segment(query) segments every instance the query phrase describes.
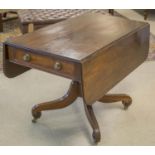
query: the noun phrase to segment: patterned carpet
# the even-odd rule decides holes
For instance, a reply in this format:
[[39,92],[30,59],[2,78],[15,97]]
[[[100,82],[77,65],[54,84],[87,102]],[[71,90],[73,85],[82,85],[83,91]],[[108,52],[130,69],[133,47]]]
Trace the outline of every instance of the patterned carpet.
[[[9,21],[5,23],[4,22],[3,28],[4,26],[4,32],[0,33],[0,70],[2,70],[2,57],[3,43],[7,38],[14,37],[22,35],[21,34],[19,27],[19,21],[17,20],[13,20],[15,21]],[[149,55],[147,60],[149,61],[151,60],[155,60],[155,36],[151,34],[150,35],[150,44]],[[118,15],[117,12],[116,14]]]

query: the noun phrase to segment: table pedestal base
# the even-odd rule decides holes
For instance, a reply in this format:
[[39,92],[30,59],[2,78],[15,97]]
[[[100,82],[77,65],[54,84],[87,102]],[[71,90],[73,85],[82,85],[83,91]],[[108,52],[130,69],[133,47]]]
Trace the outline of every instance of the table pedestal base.
[[[62,98],[49,102],[47,102],[35,105],[32,109],[33,120],[31,121],[35,123],[37,119],[41,117],[41,111],[56,109],[59,109],[64,108],[68,106],[73,103],[76,99],[77,97],[81,96],[80,85],[78,82],[73,81],[71,84],[69,89],[66,95],[65,94]],[[87,105],[85,102],[84,104],[85,112],[89,122],[93,130],[93,135],[92,133],[93,138],[96,143],[100,141],[101,137],[99,126],[94,113],[92,105]],[[109,95],[104,95],[99,101],[104,103],[108,103],[122,101],[123,106],[124,104],[124,109],[126,109],[131,105],[132,101],[131,97],[125,94],[113,94]]]

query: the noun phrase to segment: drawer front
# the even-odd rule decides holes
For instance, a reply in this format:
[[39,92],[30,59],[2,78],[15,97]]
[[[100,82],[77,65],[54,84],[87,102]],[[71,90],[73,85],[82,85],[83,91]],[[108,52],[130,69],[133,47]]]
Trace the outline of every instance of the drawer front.
[[80,73],[79,69],[79,65],[76,64],[76,63],[65,60],[62,60],[58,58],[53,57],[43,56],[39,54],[35,54],[27,51],[25,51],[11,47],[9,47],[8,52],[9,60],[12,62],[25,66],[32,68],[36,68],[41,70],[49,72],[66,77],[72,79],[77,80],[79,75],[78,72]]

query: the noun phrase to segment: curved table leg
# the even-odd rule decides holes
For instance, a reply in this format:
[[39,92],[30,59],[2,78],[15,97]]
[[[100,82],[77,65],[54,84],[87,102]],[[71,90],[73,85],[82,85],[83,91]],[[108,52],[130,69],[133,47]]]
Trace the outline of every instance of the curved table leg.
[[99,101],[104,103],[108,103],[122,101],[122,103],[124,106],[125,111],[127,108],[128,110],[128,108],[132,103],[132,98],[129,96],[125,94],[109,94],[111,95],[106,95],[102,97]]
[[72,82],[68,91],[66,95],[65,95],[59,99],[49,102],[42,103],[35,105],[32,109],[32,116],[35,118],[31,121],[34,122],[36,122],[37,119],[41,117],[41,111],[47,110],[58,109],[63,108],[70,105],[71,103],[75,101],[75,100],[79,95],[79,83],[77,82]]
[[91,105],[87,105],[84,103],[85,112],[89,122],[93,130],[92,136],[96,144],[97,143],[100,141],[101,137],[101,136],[98,123],[96,119],[95,115],[93,111],[93,109]]

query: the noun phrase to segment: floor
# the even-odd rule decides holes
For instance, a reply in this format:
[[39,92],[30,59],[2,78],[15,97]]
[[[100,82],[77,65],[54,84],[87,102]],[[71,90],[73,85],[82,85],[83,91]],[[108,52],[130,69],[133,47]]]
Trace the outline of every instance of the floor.
[[[0,133],[0,145],[95,145],[92,141],[91,134],[92,131],[86,118],[84,112],[83,103],[80,97],[70,106],[64,109],[45,112],[35,125],[31,121],[31,108],[34,104],[55,99],[62,96],[67,90],[69,86],[70,80],[36,70],[31,70],[13,79],[8,79],[2,73],[0,77],[0,97],[1,101],[0,108],[0,120],[1,124]],[[97,102],[94,105],[94,110],[99,123],[102,137],[101,142],[97,145],[155,145],[155,125],[154,121],[155,115],[154,111],[155,107],[155,97],[154,93],[155,87],[155,61],[152,61],[144,63],[133,72],[109,92],[114,93],[128,93],[133,99],[133,103],[127,111],[123,111],[123,107],[120,102],[111,104],[105,104]],[[139,15],[133,15],[132,10],[117,10],[126,16],[135,17]],[[151,26],[151,30],[153,33],[155,29]],[[46,82],[51,80],[51,83]]]

